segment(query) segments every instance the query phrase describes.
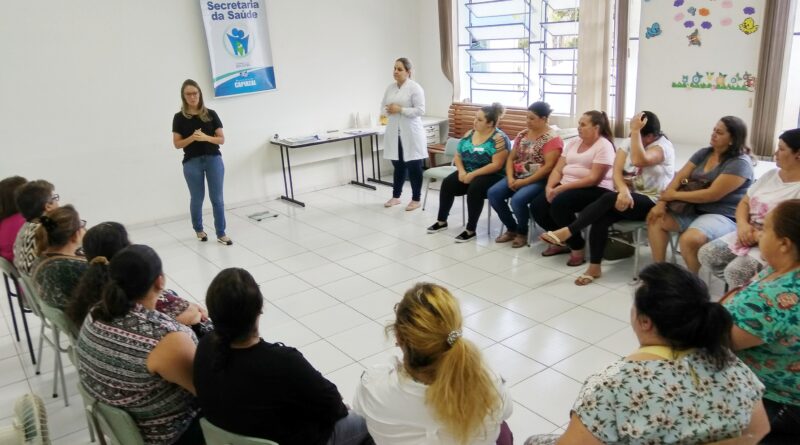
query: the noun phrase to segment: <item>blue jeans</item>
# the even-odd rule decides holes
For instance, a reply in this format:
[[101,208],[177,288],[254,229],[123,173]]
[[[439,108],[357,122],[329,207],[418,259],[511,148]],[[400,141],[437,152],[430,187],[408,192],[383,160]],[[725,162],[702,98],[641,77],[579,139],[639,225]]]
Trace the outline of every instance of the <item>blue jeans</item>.
[[214,224],[217,238],[225,235],[226,224],[225,219],[223,193],[224,167],[221,155],[204,155],[189,159],[183,165],[183,171],[190,193],[190,213],[193,227],[196,232],[203,232],[202,210],[205,194],[205,180],[207,180],[214,218]]
[[365,419],[361,416],[350,410],[347,416],[338,420],[334,426],[334,430],[326,445],[358,445],[366,443],[374,444],[368,432]]
[[[545,190],[546,183],[546,179],[524,186],[516,191],[509,188],[507,178],[503,178],[492,186],[488,191],[487,196],[490,204],[497,214],[500,219],[509,231],[525,236],[528,232],[530,213],[529,207],[534,198]],[[510,211],[508,201],[510,201],[511,210]]]

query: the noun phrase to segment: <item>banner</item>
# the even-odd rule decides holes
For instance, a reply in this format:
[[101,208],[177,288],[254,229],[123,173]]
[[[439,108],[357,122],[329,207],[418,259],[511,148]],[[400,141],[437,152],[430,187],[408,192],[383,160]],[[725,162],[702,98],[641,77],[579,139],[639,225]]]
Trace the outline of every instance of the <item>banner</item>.
[[271,90],[276,88],[265,9],[262,1],[240,1],[232,0],[226,1],[200,0],[211,65],[215,97],[233,96]]

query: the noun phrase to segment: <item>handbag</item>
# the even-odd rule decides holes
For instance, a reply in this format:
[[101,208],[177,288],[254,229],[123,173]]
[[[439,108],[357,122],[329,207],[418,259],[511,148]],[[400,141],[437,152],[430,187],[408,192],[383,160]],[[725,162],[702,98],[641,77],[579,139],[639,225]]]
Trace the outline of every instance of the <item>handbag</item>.
[[[608,239],[607,239],[603,253],[603,259],[611,261],[630,257],[635,254],[635,248],[633,245],[633,232],[622,232],[618,230],[610,230]],[[620,241],[620,238],[630,242]]]
[[[684,178],[676,191],[685,191],[690,192],[704,189],[710,186],[711,182],[706,180],[700,179]],[[694,204],[685,201],[675,200],[667,203],[667,207],[672,213],[683,214],[692,212],[694,208]]]

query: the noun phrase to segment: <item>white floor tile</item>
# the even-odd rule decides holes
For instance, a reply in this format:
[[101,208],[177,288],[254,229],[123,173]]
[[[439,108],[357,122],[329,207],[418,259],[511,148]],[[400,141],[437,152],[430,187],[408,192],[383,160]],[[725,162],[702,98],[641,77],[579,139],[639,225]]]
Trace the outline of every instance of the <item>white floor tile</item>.
[[399,242],[375,249],[372,251],[378,254],[386,257],[395,261],[401,262],[410,258],[428,251],[428,249],[424,247],[404,241]]
[[337,243],[314,249],[315,253],[331,261],[337,261],[357,254],[366,252],[367,250],[357,245],[347,241],[341,241]]
[[341,302],[346,302],[353,299],[378,290],[384,288],[376,283],[367,279],[360,275],[353,275],[342,279],[328,283],[318,287]]
[[548,295],[537,290],[533,290],[501,303],[500,305],[535,321],[542,322],[572,309],[575,305],[559,298]]
[[521,444],[530,436],[538,434],[548,434],[557,427],[555,424],[534,413],[519,403],[514,403],[514,410],[507,422],[513,434],[516,443]]
[[626,328],[627,324],[621,321],[582,307],[577,307],[568,311],[545,322],[545,324],[558,330],[588,342],[594,341],[599,338],[604,338],[618,331]]
[[260,284],[261,291],[264,298],[270,301],[275,301],[286,297],[312,288],[310,284],[293,275],[286,275],[284,276],[267,281]]
[[289,272],[273,263],[266,263],[256,266],[247,268],[248,272],[252,275],[256,282],[260,284],[279,277],[288,275]]
[[347,301],[347,305],[364,315],[374,320],[380,320],[393,313],[394,306],[401,301],[402,297],[389,289],[383,288],[383,289],[373,292],[361,297]]
[[492,275],[490,273],[469,265],[462,263],[460,263],[443,269],[429,273],[429,275],[451,286],[458,287],[463,287],[470,284],[487,278]]
[[458,263],[458,261],[449,257],[440,254],[435,252],[426,252],[401,261],[400,263],[417,270],[422,273],[428,273],[448,267]]
[[305,316],[298,319],[301,323],[322,337],[326,337],[362,324],[369,322],[370,319],[353,309],[343,304],[339,304],[326,309],[321,310]]
[[562,425],[569,421],[570,411],[581,387],[580,383],[552,369],[547,369],[531,377],[512,387],[511,391],[515,401],[539,416],[556,425]]
[[609,289],[605,287],[597,285],[582,286],[578,286],[574,284],[575,277],[571,276],[565,276],[543,286],[538,289],[542,292],[561,298],[574,304],[583,304],[609,291]]
[[491,251],[464,261],[465,263],[483,270],[493,273],[498,273],[509,270],[515,267],[528,263],[527,261],[507,255],[497,251]]
[[600,347],[617,355],[625,357],[636,351],[640,346],[637,338],[631,328],[621,330],[611,335],[596,342],[595,344]]
[[419,272],[409,267],[398,264],[389,264],[372,269],[362,273],[363,276],[377,283],[388,287],[393,285],[410,279],[419,276]]
[[295,275],[312,285],[317,287],[329,283],[354,275],[355,273],[335,263],[328,263],[323,265],[296,272]]
[[338,301],[316,288],[312,288],[289,296],[279,300],[275,301],[275,305],[291,316],[297,318],[307,315],[325,308],[337,305]]
[[318,341],[298,348],[312,365],[323,374],[326,374],[354,363],[354,360],[335,347],[325,340]]
[[352,406],[354,396],[357,387],[360,381],[361,376],[365,369],[366,368],[359,363],[353,363],[330,373],[324,376],[329,380],[336,385],[339,392],[340,393],[345,404]]
[[633,302],[633,287],[629,290],[624,288],[608,292],[582,305],[584,307],[609,316],[626,323],[630,323],[630,313]]
[[500,375],[509,387],[514,385],[527,378],[545,369],[545,366],[501,344],[497,343],[482,351],[483,357],[486,363],[499,375]]
[[354,255],[338,261],[338,264],[355,272],[362,273],[375,268],[390,264],[394,264],[394,261],[390,259],[372,252],[366,252]]
[[306,252],[301,254],[275,261],[276,264],[291,273],[295,273],[331,263],[330,261],[312,252]]
[[471,329],[495,341],[501,341],[529,328],[536,324],[534,321],[522,316],[502,307],[497,306],[493,306],[469,316],[465,319],[465,324]]
[[463,289],[477,295],[482,295],[485,300],[498,304],[511,299],[529,290],[529,288],[503,277],[495,275],[462,287]]
[[384,326],[374,322],[367,323],[328,337],[328,341],[340,350],[355,360],[361,360],[385,350],[389,349],[394,346],[395,342],[394,338],[385,334]]
[[527,356],[540,363],[550,366],[560,361],[589,346],[589,344],[576,338],[570,336],[544,325],[538,325],[503,341],[503,344]]
[[552,368],[579,382],[583,383],[589,376],[602,370],[612,363],[620,359],[620,356],[609,352],[594,346],[589,347],[569,357],[554,365]]

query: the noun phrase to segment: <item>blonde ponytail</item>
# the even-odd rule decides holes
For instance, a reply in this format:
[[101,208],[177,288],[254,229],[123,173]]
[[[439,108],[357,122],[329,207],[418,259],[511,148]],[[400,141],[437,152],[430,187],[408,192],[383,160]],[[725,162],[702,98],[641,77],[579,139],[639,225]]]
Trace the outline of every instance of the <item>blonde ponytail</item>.
[[406,293],[397,307],[396,322],[387,329],[394,331],[404,353],[404,368],[411,376],[427,384],[426,404],[431,407],[437,418],[459,443],[468,443],[473,436],[483,434],[484,420],[500,409],[500,396],[484,365],[479,351],[472,343],[460,336],[462,321],[458,302],[447,289],[431,283],[418,283]]

